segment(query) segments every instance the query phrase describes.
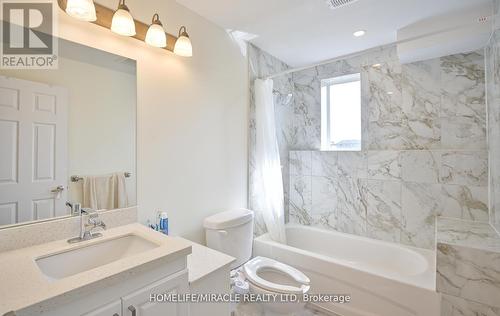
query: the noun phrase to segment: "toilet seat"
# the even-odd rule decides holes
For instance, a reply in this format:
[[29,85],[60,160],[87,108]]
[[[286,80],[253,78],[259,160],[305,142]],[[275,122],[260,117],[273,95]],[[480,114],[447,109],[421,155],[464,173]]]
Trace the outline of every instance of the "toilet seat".
[[[310,289],[309,285],[310,281],[308,277],[300,271],[290,266],[272,259],[264,257],[255,257],[255,258],[246,263],[243,269],[246,277],[249,281],[257,286],[272,292],[275,292],[287,294],[304,294]],[[286,276],[301,285],[299,286],[294,286],[275,283],[264,279],[258,275],[259,270],[263,269],[273,270]]]

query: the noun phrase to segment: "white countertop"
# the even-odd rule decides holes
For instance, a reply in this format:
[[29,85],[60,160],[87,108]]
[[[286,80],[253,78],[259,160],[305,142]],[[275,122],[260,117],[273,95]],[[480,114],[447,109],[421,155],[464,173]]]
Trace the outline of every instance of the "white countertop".
[[189,272],[189,283],[191,284],[214,272],[219,269],[229,265],[235,260],[235,258],[220,252],[204,246],[182,238],[176,237],[177,238],[184,241],[188,243],[192,246],[192,253],[188,256],[187,260],[187,264]]
[[[63,295],[69,295],[73,291],[84,286],[95,284],[112,276],[123,274],[125,279],[127,273],[147,263],[160,262],[166,259],[171,260],[190,254],[193,243],[181,238],[167,237],[140,224],[136,223],[111,229],[103,232],[103,236],[95,239],[75,244],[68,244],[66,240],[60,240],[10,251],[0,253],[0,315],[17,310]],[[51,281],[38,269],[35,259],[57,252],[65,251],[115,238],[128,234],[135,234],[159,245],[159,247],[80,273],[55,281]],[[207,261],[199,263],[191,260],[192,270],[195,275],[200,275],[211,269],[202,265],[207,265]],[[198,254],[203,257],[204,250]]]

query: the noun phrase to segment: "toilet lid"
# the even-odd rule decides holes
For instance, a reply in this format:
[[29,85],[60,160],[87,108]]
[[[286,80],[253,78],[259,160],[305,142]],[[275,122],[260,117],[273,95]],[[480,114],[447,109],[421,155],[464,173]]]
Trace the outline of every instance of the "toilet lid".
[[[247,280],[260,287],[275,292],[290,294],[304,294],[309,288],[310,279],[300,271],[290,266],[272,259],[264,257],[256,257],[244,265],[244,272]],[[269,281],[259,276],[258,271],[262,269],[270,269],[287,276],[296,282],[297,282],[298,286],[280,284]]]

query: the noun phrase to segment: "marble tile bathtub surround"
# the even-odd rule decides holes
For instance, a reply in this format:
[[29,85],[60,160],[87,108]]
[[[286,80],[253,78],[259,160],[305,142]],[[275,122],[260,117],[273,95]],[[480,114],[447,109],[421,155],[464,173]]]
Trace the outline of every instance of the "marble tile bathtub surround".
[[442,155],[441,152],[437,152],[422,150],[420,151],[405,151],[401,153],[401,176],[402,180],[409,182],[436,184],[440,182],[440,177],[441,159]]
[[[432,248],[435,244],[435,217],[440,215],[470,220],[488,221],[488,149],[486,145],[486,107],[485,54],[481,51],[444,57],[405,65],[400,65],[394,45],[378,48],[358,56],[298,71],[275,79],[275,89],[293,93],[291,104],[285,105],[278,102],[276,116],[286,198],[285,203],[289,221],[421,247]],[[357,72],[361,73],[362,152],[320,152],[321,116],[320,80]],[[267,64],[266,72],[275,67],[278,73],[285,66],[276,60]],[[266,54],[254,46],[253,54]]]
[[441,191],[442,211],[441,215],[453,218],[460,218],[466,220],[478,221],[483,222],[488,222],[488,187],[482,187],[458,185],[442,185]]
[[366,205],[366,235],[372,238],[385,240],[395,242],[399,242],[401,237],[402,223],[401,184],[396,181],[366,180],[361,180],[362,192],[362,200],[364,205]]
[[[489,186],[476,187],[456,186],[446,191],[448,197],[447,208],[453,208],[459,199],[469,207],[462,210],[462,218],[485,220],[488,214],[484,210],[488,208],[488,194],[490,223],[467,221],[445,218],[439,219],[437,234],[438,241],[437,254],[437,290],[443,293],[441,316],[469,315],[496,316],[500,314],[500,223],[500,63],[500,31],[496,30],[485,50],[487,116],[483,115],[482,108],[483,98],[481,90],[477,90],[470,84],[475,78],[477,85],[482,83],[482,71],[478,61],[471,59],[460,68],[455,66],[451,58],[445,61],[445,77],[461,77],[461,84],[457,86],[447,86],[449,93],[444,95],[443,109],[451,118],[455,111],[463,115],[459,119],[455,118],[455,126],[461,125],[463,131],[469,129],[472,139],[461,138],[459,134],[447,139],[447,143],[456,147],[470,141],[475,141],[478,149],[485,148],[482,139],[483,132],[477,123],[487,119],[488,148],[489,177],[487,181]],[[487,175],[483,175],[485,160],[483,152],[474,171],[446,172],[440,176],[446,180],[484,184]],[[449,165],[469,165],[476,156],[449,158]],[[498,13],[500,1],[495,0],[495,12]]]
[[500,252],[486,250],[459,245],[448,244],[439,242],[437,249],[437,290],[444,294],[464,299],[491,307],[497,311],[500,309],[500,276]]
[[436,263],[437,273],[437,283],[436,288],[442,295],[442,315],[496,315],[500,315],[500,267],[500,236],[489,223],[485,222],[468,221],[449,218],[440,218],[437,222],[437,259]]
[[488,306],[483,304],[471,301],[461,298],[455,296],[447,295],[442,295],[441,308],[441,316],[500,316],[500,308]]
[[401,165],[400,152],[396,151],[368,151],[367,166],[368,176],[370,179],[387,180],[397,180],[401,179]]
[[442,303],[442,315],[500,315],[500,267],[500,236],[489,223],[483,222],[468,221],[449,218],[440,218],[437,222],[437,284],[436,289],[443,294]]
[[440,175],[442,183],[467,185],[484,186],[488,186],[488,155],[487,151],[462,151],[460,152],[444,152],[441,157],[441,164]]
[[440,218],[437,222],[437,239],[439,243],[461,246],[471,248],[500,253],[500,236],[489,223],[461,220],[450,218]]
[[[305,151],[290,151],[290,198],[289,203],[290,221],[307,225],[320,226],[326,228],[419,247],[435,248],[435,217],[440,216],[484,222],[488,222],[488,188],[484,182],[476,183],[476,174],[486,172],[488,166],[483,166],[480,159],[475,159],[466,169],[463,164],[450,164],[450,157],[467,156],[467,152],[429,151],[385,151],[347,152]],[[463,175],[452,182],[449,177],[440,177],[440,174]]]
[[484,55],[476,53],[466,54],[454,55],[441,58],[441,73],[442,91],[441,114],[443,118],[442,125],[442,141],[444,148],[457,149],[486,149],[486,113],[485,64]]
[[431,249],[435,249],[435,218],[440,214],[441,208],[441,204],[440,185],[407,182],[403,184],[402,193],[403,220],[404,224],[401,236],[401,243],[408,245],[421,247]]

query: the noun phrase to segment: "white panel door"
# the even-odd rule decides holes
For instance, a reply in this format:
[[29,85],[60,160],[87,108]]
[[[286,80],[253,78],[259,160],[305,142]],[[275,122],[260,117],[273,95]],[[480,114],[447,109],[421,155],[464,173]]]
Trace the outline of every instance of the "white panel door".
[[188,272],[184,271],[173,276],[163,279],[152,284],[127,296],[122,298],[122,316],[189,316],[189,307],[188,303],[182,303],[160,302],[161,303],[150,302],[150,295],[155,294],[168,294],[166,293],[179,294],[188,293],[189,289],[188,284]]
[[[68,94],[66,88],[51,86],[34,82],[0,76],[0,225],[11,224],[69,214],[65,206],[67,191],[67,112]],[[63,189],[56,192],[58,187]]]

